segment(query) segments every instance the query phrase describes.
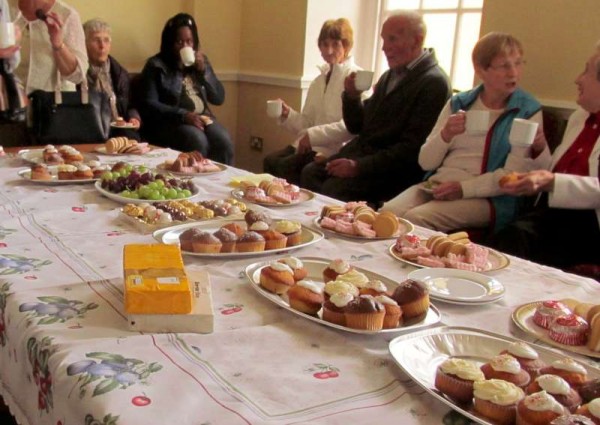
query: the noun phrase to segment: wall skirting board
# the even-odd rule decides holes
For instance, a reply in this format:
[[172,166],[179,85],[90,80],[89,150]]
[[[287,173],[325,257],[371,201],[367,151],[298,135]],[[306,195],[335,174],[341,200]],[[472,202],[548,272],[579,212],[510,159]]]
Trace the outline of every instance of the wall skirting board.
[[264,85],[286,87],[300,89],[307,89],[316,76],[304,77],[298,78],[297,76],[281,74],[257,73],[245,72],[226,71],[217,73],[218,78],[223,82],[244,82]]

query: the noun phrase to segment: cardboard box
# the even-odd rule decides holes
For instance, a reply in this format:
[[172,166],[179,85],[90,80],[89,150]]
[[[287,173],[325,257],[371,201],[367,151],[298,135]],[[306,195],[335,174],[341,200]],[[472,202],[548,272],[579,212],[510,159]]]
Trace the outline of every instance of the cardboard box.
[[148,245],[140,244],[130,244],[124,246],[123,255],[124,282],[125,292],[125,311],[129,314],[187,314],[192,311],[194,299],[184,267],[180,249],[178,245],[153,244]]
[[206,271],[190,271],[187,275],[192,285],[195,302],[195,305],[192,312],[188,314],[129,314],[128,319],[129,329],[133,331],[161,333],[209,333],[213,332],[214,324],[214,317],[212,301],[211,288],[209,276]]

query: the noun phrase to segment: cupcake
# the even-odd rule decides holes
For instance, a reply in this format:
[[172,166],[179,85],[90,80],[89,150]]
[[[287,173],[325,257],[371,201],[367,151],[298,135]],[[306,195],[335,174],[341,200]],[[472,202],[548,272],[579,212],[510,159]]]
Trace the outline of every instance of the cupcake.
[[264,251],[266,242],[263,236],[255,232],[251,231],[247,231],[239,237],[236,246],[236,252],[257,252]]
[[31,173],[30,178],[33,180],[52,180],[52,176],[46,164],[36,164],[31,167]]
[[530,383],[530,377],[528,373],[522,369],[519,363],[515,358],[508,354],[502,354],[493,357],[489,362],[482,365],[481,369],[487,379],[501,379],[510,382],[519,387],[524,388]]
[[268,231],[270,227],[265,221],[259,220],[260,221],[256,221],[253,223],[248,225],[248,230],[257,232],[258,233],[264,236],[264,232]]
[[592,419],[595,425],[600,425],[600,398],[596,398],[588,403],[581,406],[577,409],[576,413],[578,414]]
[[261,233],[265,241],[265,250],[274,250],[285,249],[287,242],[287,237],[281,233],[274,230],[267,230]]
[[353,300],[346,306],[345,313],[346,326],[355,329],[374,331],[381,330],[383,327],[383,322],[385,314],[385,308],[381,303],[371,296],[367,295],[361,295]]
[[516,425],[545,425],[562,415],[567,413],[564,407],[559,403],[549,394],[545,391],[541,391],[526,396],[517,406],[517,410]]
[[244,219],[248,227],[249,227],[254,223],[258,221],[262,221],[270,225],[272,222],[272,220],[270,216],[264,212],[261,212],[253,210],[248,210],[244,216]]
[[574,415],[568,414],[566,415],[562,415],[550,422],[550,425],[595,425],[593,421],[589,418],[582,415]]
[[549,332],[548,334],[551,339],[562,344],[575,346],[580,345],[585,345],[587,341],[587,334],[589,327],[587,322],[582,318],[574,314],[565,315],[559,316],[553,319],[549,326]]
[[290,287],[287,293],[290,307],[301,312],[312,315],[316,315],[321,308],[324,301],[324,297],[323,293],[324,285],[322,282],[317,282],[309,280],[299,280],[294,286]]
[[192,248],[193,252],[202,253],[220,253],[222,245],[221,241],[209,232],[201,232],[198,234],[196,234],[192,241]]
[[222,227],[234,233],[238,238],[243,234],[245,233],[245,229],[237,223],[233,222],[227,224],[223,226]]
[[235,251],[236,242],[238,238],[235,233],[223,227],[213,233],[215,237],[221,241],[222,245],[220,252],[225,253],[230,253]]
[[528,372],[531,378],[534,378],[539,375],[540,369],[548,365],[544,361],[539,358],[539,354],[530,346],[523,342],[519,341],[511,344],[508,349],[501,352],[500,354],[509,354],[517,360],[521,366],[521,368]]
[[273,262],[261,269],[259,280],[260,285],[269,291],[280,295],[286,293],[295,283],[293,276],[293,272],[289,266],[278,262]]
[[322,319],[328,322],[344,326],[346,326],[345,311],[346,306],[356,297],[351,294],[346,292],[337,292],[330,296],[323,304]]
[[294,274],[294,280],[297,281],[301,280],[307,277],[308,272],[301,260],[297,258],[292,256],[288,256],[280,259],[278,261],[287,265],[293,270]]
[[287,246],[289,247],[298,245],[302,243],[301,223],[287,220],[280,220],[273,225],[273,229],[283,234],[287,237]]
[[435,388],[451,399],[459,403],[470,403],[473,398],[473,385],[475,381],[480,381],[485,379],[483,374],[475,362],[469,360],[456,358],[449,358],[439,365],[436,372],[435,381]]
[[360,295],[371,295],[375,297],[379,295],[387,295],[387,287],[382,281],[378,280],[370,280],[363,286],[359,287]]
[[548,328],[553,319],[559,316],[572,313],[562,302],[551,300],[542,302],[536,309],[534,313],[533,319],[534,323],[546,329]]
[[540,374],[551,374],[560,376],[568,382],[570,386],[576,388],[587,380],[587,370],[581,365],[570,358],[565,358],[563,359],[554,361],[550,366],[545,367],[540,370]]
[[489,380],[481,380],[473,382],[473,394],[474,408],[477,413],[487,418],[491,419],[496,423],[502,425],[514,424],[516,415],[517,404],[522,401],[524,397],[524,393],[522,389],[507,381],[496,379]]
[[331,296],[337,293],[346,293],[351,294],[353,298],[359,296],[359,289],[351,283],[339,280],[331,281],[326,283],[325,288],[325,299],[327,300]]
[[400,326],[401,321],[403,312],[397,302],[385,295],[378,295],[374,298],[383,304],[385,309],[386,313],[384,317],[383,328],[386,329],[392,329]]
[[570,412],[574,412],[581,403],[582,400],[578,392],[571,388],[567,382],[562,378],[556,375],[549,375],[548,374],[539,376],[527,386],[526,393],[530,394],[544,390],[553,397]]
[[191,228],[186,230],[179,235],[180,249],[183,251],[193,252],[193,242],[202,232],[197,228]]
[[62,164],[57,167],[57,172],[59,181],[60,180],[72,180],[74,177],[77,167],[73,165],[69,164]]
[[348,262],[344,260],[340,259],[335,259],[330,262],[328,266],[323,270],[323,276],[324,282],[335,281],[339,275],[349,272],[352,268]]
[[600,398],[600,378],[599,378],[588,381],[585,382],[578,387],[578,391],[584,402],[588,402],[596,398]]
[[354,269],[352,269],[346,273],[339,275],[336,279],[336,281],[341,281],[349,283],[360,289],[366,286],[369,281],[369,279],[365,274],[358,271]]
[[392,297],[400,306],[402,308],[404,319],[410,319],[418,317],[427,313],[430,303],[428,290],[425,284],[411,279],[407,279],[398,286],[394,291]]

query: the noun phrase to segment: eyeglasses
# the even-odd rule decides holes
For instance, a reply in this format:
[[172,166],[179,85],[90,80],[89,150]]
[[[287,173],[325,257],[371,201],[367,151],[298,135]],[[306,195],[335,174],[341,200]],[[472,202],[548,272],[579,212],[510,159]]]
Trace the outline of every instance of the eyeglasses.
[[526,61],[522,60],[520,60],[513,63],[514,62],[506,62],[499,65],[493,65],[495,66],[490,65],[489,68],[498,71],[508,72],[512,70],[514,68],[513,67],[518,70],[521,70],[526,63]]

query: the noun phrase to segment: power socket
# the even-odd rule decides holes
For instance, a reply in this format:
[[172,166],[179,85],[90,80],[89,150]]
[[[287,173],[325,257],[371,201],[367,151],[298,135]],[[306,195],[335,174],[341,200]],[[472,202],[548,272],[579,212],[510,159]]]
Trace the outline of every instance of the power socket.
[[250,148],[257,151],[262,151],[263,149],[263,138],[255,136],[250,136]]

